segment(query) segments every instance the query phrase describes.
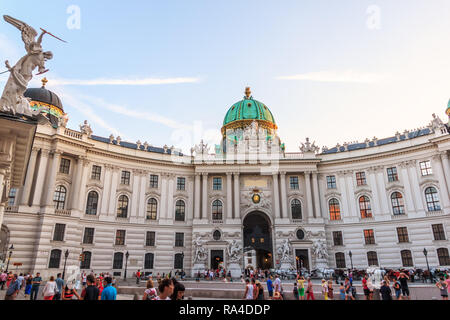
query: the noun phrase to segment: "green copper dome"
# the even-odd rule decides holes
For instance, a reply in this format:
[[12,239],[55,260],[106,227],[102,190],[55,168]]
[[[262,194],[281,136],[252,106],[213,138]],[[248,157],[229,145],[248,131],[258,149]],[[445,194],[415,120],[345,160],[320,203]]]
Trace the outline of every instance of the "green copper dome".
[[277,128],[275,122],[274,118],[271,112],[268,107],[264,104],[258,101],[253,99],[250,95],[250,89],[246,87],[246,95],[244,99],[232,105],[226,114],[223,122],[223,126],[226,127],[233,123],[244,122],[251,122],[255,120],[268,127],[275,129]]

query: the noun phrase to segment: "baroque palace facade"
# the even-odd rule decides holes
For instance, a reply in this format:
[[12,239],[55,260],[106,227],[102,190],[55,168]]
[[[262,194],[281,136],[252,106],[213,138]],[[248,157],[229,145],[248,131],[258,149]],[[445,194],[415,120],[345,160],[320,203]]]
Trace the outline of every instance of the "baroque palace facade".
[[253,99],[248,88],[243,100],[236,103],[226,113],[222,130],[223,141],[211,153],[207,145],[200,143],[187,155],[166,146],[159,148],[142,142],[131,143],[112,136],[105,138],[94,135],[87,122],[80,126],[80,132],[65,127],[61,100],[44,87],[26,91],[33,105],[47,105],[49,123],[38,125],[23,187],[11,190],[4,198],[4,211],[2,229],[2,255],[5,260],[9,244],[15,245],[11,263],[20,262],[19,270],[37,272],[47,276],[62,270],[66,259],[67,266],[78,265],[83,269],[123,276],[126,267],[130,276],[136,269],[156,273],[184,269],[188,274],[200,268],[229,267],[231,259],[241,267],[279,268],[289,266],[293,268],[365,268],[369,266],[426,268],[425,247],[428,252],[428,261],[431,267],[449,267],[450,229],[450,137],[447,126],[435,114],[429,126],[383,138],[319,149],[307,139],[298,153],[287,153],[276,132],[277,128],[273,115],[266,105]]

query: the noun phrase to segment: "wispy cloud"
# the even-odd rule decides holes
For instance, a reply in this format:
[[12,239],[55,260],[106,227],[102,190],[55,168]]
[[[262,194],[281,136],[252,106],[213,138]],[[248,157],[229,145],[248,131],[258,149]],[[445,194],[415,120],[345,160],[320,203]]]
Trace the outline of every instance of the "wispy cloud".
[[196,77],[185,77],[163,78],[148,78],[107,78],[85,79],[70,79],[60,78],[52,79],[52,83],[56,85],[71,85],[86,86],[109,85],[124,85],[137,86],[160,85],[170,84],[193,83],[200,82],[200,78]]
[[347,70],[345,71],[322,71],[299,74],[283,76],[276,77],[277,80],[299,80],[303,81],[326,82],[331,82],[354,83],[373,83],[380,82],[388,77],[384,74],[360,72],[351,70]]
[[[23,49],[23,54],[25,54],[26,53],[24,49],[11,41],[7,36],[1,33],[0,34],[0,59],[2,63],[2,65],[4,60],[9,60],[10,64],[13,65],[19,58],[19,48]],[[3,67],[0,69],[4,69]]]

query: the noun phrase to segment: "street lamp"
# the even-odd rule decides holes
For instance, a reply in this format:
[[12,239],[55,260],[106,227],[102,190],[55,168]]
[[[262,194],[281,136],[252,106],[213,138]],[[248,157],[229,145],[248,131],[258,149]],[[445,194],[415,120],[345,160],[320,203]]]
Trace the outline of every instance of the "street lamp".
[[62,277],[63,281],[65,279],[65,275],[66,265],[67,259],[69,255],[69,251],[68,248],[65,252],[64,257],[65,257],[64,266]]
[[425,257],[428,271],[429,273],[430,279],[430,283],[434,282],[432,281],[432,277],[429,265],[427,256],[428,252],[426,249],[427,248],[424,248],[423,253]]
[[352,254],[352,253],[350,250],[349,253],[348,252],[351,262],[351,269],[353,269]]
[[124,275],[124,279],[126,282],[127,272],[127,265],[129,256],[129,252],[127,251],[125,255],[126,259],[126,263]]

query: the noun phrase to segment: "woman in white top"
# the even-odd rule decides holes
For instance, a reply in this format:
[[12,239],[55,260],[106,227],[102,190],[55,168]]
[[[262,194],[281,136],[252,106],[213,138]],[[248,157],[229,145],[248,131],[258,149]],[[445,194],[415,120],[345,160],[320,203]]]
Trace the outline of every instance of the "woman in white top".
[[247,300],[252,300],[254,299],[253,295],[253,291],[254,287],[253,286],[248,279],[245,280],[246,284],[246,289],[244,295],[244,299]]
[[49,280],[46,284],[43,290],[44,300],[53,300],[54,295],[56,294],[57,286],[55,281],[54,276],[51,276]]

